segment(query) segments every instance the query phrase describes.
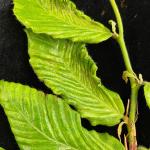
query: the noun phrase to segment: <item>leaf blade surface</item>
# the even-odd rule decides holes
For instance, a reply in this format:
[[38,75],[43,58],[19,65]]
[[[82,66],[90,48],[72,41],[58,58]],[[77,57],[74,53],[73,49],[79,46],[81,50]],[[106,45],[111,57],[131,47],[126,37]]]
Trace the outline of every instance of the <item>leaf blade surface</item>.
[[150,108],[150,83],[149,82],[145,82],[144,89],[144,93],[146,101],[146,102],[149,108]]
[[91,150],[89,149],[96,150],[103,150],[105,149],[110,150],[114,150],[117,148],[120,150],[124,150],[123,146],[118,140],[111,136],[107,134],[99,134],[94,131],[87,131],[86,129],[82,128],[81,124],[80,115],[69,107],[65,102],[55,96],[51,95],[46,95],[42,92],[36,90],[27,86],[24,86],[20,84],[5,82],[0,80],[0,103],[3,107],[10,123],[12,130],[19,145],[20,149],[25,150],[25,149],[38,150]]
[[81,11],[77,10],[75,4],[69,0],[18,0],[14,0],[14,12],[20,22],[21,21],[27,28],[31,28],[34,32],[39,33],[45,33],[50,35],[54,37],[55,38],[68,38],[72,40],[73,41],[80,41],[90,43],[98,43],[103,41],[106,40],[112,36],[112,34],[109,29],[108,29],[103,25],[100,23],[94,21],[89,17],[84,14]]
[[30,59],[30,63],[38,76],[40,80],[44,81],[47,86],[52,89],[55,94],[63,97],[69,104],[74,106],[81,114],[82,118],[86,118],[93,124],[91,125],[96,125],[101,124],[111,126],[117,124],[123,116],[124,108],[120,96],[116,93],[109,90],[102,85],[99,78],[96,75],[97,67],[94,62],[88,54],[87,50],[84,44],[80,43],[76,43],[66,40],[55,40],[50,37],[51,36],[34,34],[33,32],[28,30],[27,33],[28,37],[29,51]]
[[138,145],[138,150],[150,150],[150,149],[149,149],[145,147],[140,145],[139,147]]

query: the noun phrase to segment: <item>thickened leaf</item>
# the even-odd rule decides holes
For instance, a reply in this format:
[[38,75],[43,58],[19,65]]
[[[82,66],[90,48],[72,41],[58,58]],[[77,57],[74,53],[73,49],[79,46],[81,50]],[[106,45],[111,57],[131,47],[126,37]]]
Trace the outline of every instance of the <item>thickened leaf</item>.
[[109,29],[108,29],[103,25],[100,23],[96,22],[92,20],[88,16],[84,15],[81,11],[77,10],[75,5],[69,0],[14,0],[14,12],[17,17],[27,28],[31,28],[34,32],[39,33],[45,33],[50,35],[54,37],[55,38],[68,38],[74,41],[80,41],[90,43],[97,43],[105,40],[111,37],[113,35],[112,34]]
[[28,150],[26,149],[35,150],[94,150],[124,150],[124,148],[120,142],[113,137],[107,134],[99,134],[94,131],[88,131],[81,126],[80,115],[69,107],[65,102],[55,96],[51,95],[46,95],[43,93],[29,87],[18,84],[1,81],[0,84],[0,103],[3,107],[6,113],[11,126],[11,128],[19,145],[22,150]]
[[145,82],[144,89],[144,93],[148,107],[150,108],[150,83],[149,82]]
[[51,38],[51,37],[47,35],[43,35],[35,34],[31,31],[27,31],[29,48],[30,62],[34,70],[38,76],[48,87],[52,89],[55,94],[60,95],[70,104],[74,106],[80,112],[82,117],[89,119],[92,125],[96,125],[101,124],[110,126],[119,123],[120,119],[123,117],[124,109],[122,102],[118,94],[107,89],[100,83],[100,79],[96,77],[96,73],[97,67],[94,62],[89,56],[84,44],[80,43],[74,43],[70,41],[66,40],[55,40]]

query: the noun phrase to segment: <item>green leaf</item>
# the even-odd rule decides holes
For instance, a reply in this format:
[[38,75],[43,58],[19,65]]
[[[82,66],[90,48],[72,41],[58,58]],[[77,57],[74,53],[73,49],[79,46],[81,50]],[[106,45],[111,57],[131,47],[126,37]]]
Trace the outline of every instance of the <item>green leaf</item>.
[[20,22],[21,21],[27,28],[31,28],[34,32],[39,33],[45,33],[50,35],[54,37],[55,38],[68,38],[72,40],[73,41],[80,41],[90,43],[98,43],[103,41],[106,40],[112,36],[112,34],[109,29],[108,29],[103,25],[100,23],[94,21],[89,17],[85,15],[82,11],[77,10],[75,4],[69,0],[14,0],[14,12]]
[[123,146],[118,140],[111,136],[107,134],[99,134],[94,131],[88,131],[81,126],[80,115],[69,107],[65,102],[55,96],[51,95],[47,95],[41,92],[31,88],[27,86],[24,86],[20,84],[10,83],[2,81],[0,83],[0,103],[3,107],[10,123],[11,128],[20,147],[23,150],[29,149],[34,150],[91,150],[89,149],[96,150],[124,150]]
[[148,107],[150,108],[150,83],[149,82],[145,82],[144,89],[144,93]]
[[138,149],[139,150],[150,150],[150,149],[147,148],[143,146],[139,146]]
[[121,118],[123,117],[124,109],[122,102],[118,94],[107,89],[100,83],[100,79],[96,77],[97,66],[95,64],[88,54],[85,45],[81,43],[74,43],[70,41],[66,40],[53,40],[50,36],[41,34],[42,35],[36,34],[30,31],[27,31],[29,48],[30,62],[34,70],[38,76],[40,80],[44,81],[45,84],[50,88],[51,88],[56,95],[60,95],[64,99],[70,104],[76,107],[76,109],[80,112],[82,117],[87,119],[91,121],[92,125],[96,125],[101,124],[111,126],[119,123]]

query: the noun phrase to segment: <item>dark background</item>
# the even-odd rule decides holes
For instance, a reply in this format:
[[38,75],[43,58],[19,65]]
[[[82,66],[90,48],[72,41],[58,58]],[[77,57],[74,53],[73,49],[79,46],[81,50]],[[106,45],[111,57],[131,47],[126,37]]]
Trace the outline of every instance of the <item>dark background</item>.
[[[11,0],[0,0],[0,79],[4,79],[8,81],[12,81],[17,82],[31,86],[44,91],[44,92],[48,93],[50,92],[37,78],[29,64],[28,59],[29,59],[27,51],[27,38],[23,30],[23,26],[17,21],[12,11],[13,5]],[[125,0],[117,0],[117,2],[121,11],[124,23],[125,33],[125,37],[127,45],[133,66],[136,73],[142,73],[145,80],[150,81],[150,14],[150,0]],[[130,90],[129,85],[127,85],[122,81],[121,77],[123,70],[125,70],[121,55],[120,50],[118,46],[113,40],[109,39],[108,41],[98,44],[94,45],[88,45],[89,52],[97,64],[99,68],[97,73],[107,87],[116,91],[120,94],[125,104],[126,104],[128,97],[129,99]],[[113,13],[109,4],[108,0],[74,0],[78,7],[95,20],[100,21],[109,27],[108,20],[114,18]],[[150,111],[146,105],[145,100],[143,95],[143,91],[141,88],[139,96],[139,118],[137,122],[137,129],[138,143],[145,146],[150,147]],[[5,115],[2,108],[0,106],[0,145],[8,150],[17,150],[18,148],[13,135],[10,129],[9,124]],[[116,136],[116,127],[109,128],[107,127],[97,126],[93,128],[99,131],[107,131],[111,134]],[[93,129],[90,125],[87,120],[83,119],[82,122],[85,127],[89,129]]]

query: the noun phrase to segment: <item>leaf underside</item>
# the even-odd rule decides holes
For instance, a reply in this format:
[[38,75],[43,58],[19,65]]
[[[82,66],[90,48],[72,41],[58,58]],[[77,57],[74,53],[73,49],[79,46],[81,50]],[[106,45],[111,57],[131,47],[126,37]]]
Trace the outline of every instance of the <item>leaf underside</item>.
[[2,105],[10,123],[13,132],[21,150],[27,150],[25,149],[36,150],[95,150],[124,150],[123,145],[116,139],[108,134],[99,134],[94,131],[88,131],[81,127],[80,115],[69,107],[65,102],[55,96],[51,95],[46,95],[43,93],[27,86],[24,86],[20,84],[10,83],[4,81],[0,81],[0,104]]
[[144,93],[146,101],[146,102],[149,108],[150,108],[150,83],[148,82],[146,82],[144,86]]
[[39,33],[45,33],[50,35],[54,37],[55,38],[63,38],[61,39],[67,38],[71,39],[73,41],[80,41],[88,43],[98,43],[103,41],[106,40],[112,36],[112,34],[109,29],[108,29],[103,25],[100,23],[93,21],[90,17],[86,16],[82,11],[77,10],[75,4],[69,0],[14,0],[14,12],[19,21],[23,23],[26,27],[27,28],[31,28],[34,32]]
[[50,88],[51,88],[56,95],[60,95],[68,103],[72,105],[80,112],[82,117],[88,119],[93,126],[100,124],[111,126],[119,123],[121,118],[123,117],[124,109],[122,102],[118,94],[107,89],[100,83],[100,79],[96,77],[97,67],[94,62],[88,54],[84,44],[80,43],[74,43],[70,41],[66,40],[54,40],[49,36],[42,34],[36,34],[29,30],[25,32],[27,32],[29,49],[30,63],[38,76],[40,80],[44,81],[45,84]]

